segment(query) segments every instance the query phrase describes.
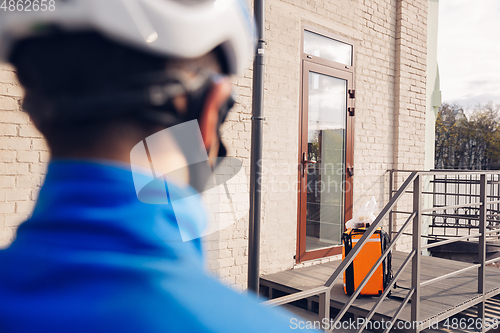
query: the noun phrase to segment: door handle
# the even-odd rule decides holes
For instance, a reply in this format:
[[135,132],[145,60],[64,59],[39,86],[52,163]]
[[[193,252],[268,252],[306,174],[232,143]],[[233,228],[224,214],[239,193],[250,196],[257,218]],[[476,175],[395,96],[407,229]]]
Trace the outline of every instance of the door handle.
[[307,153],[305,152],[303,152],[303,162],[301,162],[305,165],[310,164],[316,164],[317,162],[318,161],[307,160]]
[[307,158],[307,154],[308,153],[304,152],[302,154],[302,168],[301,166],[302,177],[306,176],[305,175],[305,169],[307,166],[307,164],[315,164],[318,162],[316,161],[308,160]]
[[347,173],[348,173],[350,177],[354,176],[354,167],[347,167]]

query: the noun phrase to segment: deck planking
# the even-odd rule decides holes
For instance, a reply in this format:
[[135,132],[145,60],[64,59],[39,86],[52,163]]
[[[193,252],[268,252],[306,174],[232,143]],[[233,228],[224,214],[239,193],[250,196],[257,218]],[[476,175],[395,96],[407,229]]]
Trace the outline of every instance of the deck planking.
[[[477,268],[449,278],[421,287],[420,321],[425,322],[430,321],[443,320],[480,302],[482,296],[477,293]],[[261,284],[268,287],[289,293],[304,290],[323,285],[340,263],[339,260],[327,263],[290,270],[261,277]],[[428,280],[462,269],[472,264],[434,257],[421,256],[421,282]],[[401,303],[408,291],[400,287],[391,292],[391,297],[386,299],[380,306],[374,319],[382,319],[387,320],[391,318]],[[488,298],[500,294],[500,269],[493,267],[486,267],[485,291]],[[357,315],[366,316],[376,302],[378,297],[359,296],[354,302],[349,312]],[[332,289],[331,298],[331,306],[338,309],[342,308],[344,304],[348,302],[349,296],[345,295],[343,289],[342,278],[339,278]],[[403,287],[411,287],[411,263],[400,276],[397,285]],[[395,274],[408,254],[401,252],[393,251],[392,269]],[[412,306],[408,303],[399,316],[400,320],[411,321],[410,310]]]

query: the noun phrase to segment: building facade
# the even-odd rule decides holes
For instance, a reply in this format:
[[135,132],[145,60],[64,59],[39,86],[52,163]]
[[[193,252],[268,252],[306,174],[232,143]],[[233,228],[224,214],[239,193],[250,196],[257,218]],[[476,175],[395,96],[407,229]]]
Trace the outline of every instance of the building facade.
[[[381,209],[388,199],[388,169],[421,170],[425,168],[427,36],[428,0],[369,0],[317,1],[266,0],[265,96],[264,105],[266,118],[264,136],[260,274],[267,274],[339,258],[339,226],[328,226],[328,222],[344,222],[373,195]],[[210,268],[228,284],[245,288],[247,275],[248,215],[227,228],[208,237],[206,242]],[[230,130],[223,132],[233,155],[242,159],[249,175],[251,112],[251,70],[236,80],[241,96],[240,104],[228,125]],[[325,166],[333,163],[333,174],[339,174],[338,162],[344,172],[339,178],[328,178],[326,192],[317,180],[327,175],[325,170],[310,174],[306,172],[322,162]],[[403,239],[398,249],[407,249],[410,239]],[[307,159],[320,163],[304,165],[303,152]],[[337,194],[338,190],[347,192],[344,198]],[[354,90],[354,99],[349,98],[349,90]],[[340,131],[340,143],[333,138]],[[402,178],[396,178],[396,185],[401,183]],[[306,188],[312,179],[313,187]]]
[[[266,0],[266,31],[264,101],[264,129],[260,274],[267,274],[339,258],[340,236],[345,222],[373,195],[381,208],[388,199],[388,169],[420,170],[426,167],[427,76],[428,0]],[[0,72],[0,245],[7,246],[13,240],[16,226],[28,216],[43,178],[46,163],[49,158],[45,143],[20,110],[21,91],[12,68],[4,66]],[[252,70],[248,70],[243,76],[233,79],[240,95],[238,104],[224,125],[223,138],[230,155],[244,162],[242,172],[248,182],[241,182],[232,193],[226,214],[218,216],[230,225],[205,237],[207,265],[224,283],[237,289],[246,288],[248,263],[248,211],[251,134]],[[407,244],[404,238],[399,248],[404,249]]]

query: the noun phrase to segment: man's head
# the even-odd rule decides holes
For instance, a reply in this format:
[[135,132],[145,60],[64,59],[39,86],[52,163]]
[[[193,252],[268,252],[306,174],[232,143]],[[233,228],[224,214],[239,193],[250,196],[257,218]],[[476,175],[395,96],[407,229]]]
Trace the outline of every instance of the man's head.
[[45,136],[54,155],[112,158],[122,160],[131,146],[146,137],[164,128],[180,122],[198,119],[206,149],[217,150],[218,144],[217,128],[220,124],[219,110],[225,108],[231,92],[229,79],[217,75],[240,73],[246,66],[251,55],[253,31],[250,16],[241,0],[200,0],[190,1],[168,0],[107,1],[97,0],[74,0],[58,3],[56,10],[44,13],[18,13],[0,14],[0,61],[7,60],[16,66],[20,80],[26,90],[25,109],[32,117],[36,125]]
[[[181,59],[160,57],[130,48],[110,40],[93,31],[84,33],[62,34],[26,39],[17,44],[11,56],[11,61],[17,69],[18,78],[25,89],[27,101],[33,98],[33,102],[27,109],[36,126],[45,137],[54,156],[59,157],[88,157],[115,158],[120,155],[127,157],[132,146],[144,138],[168,126],[142,116],[146,110],[132,108],[118,114],[101,114],[78,120],[59,120],[57,115],[49,120],[43,115],[43,103],[51,104],[63,97],[75,98],[74,103],[78,103],[77,98],[88,96],[108,94],[118,94],[143,89],[143,83],[135,82],[138,78],[175,72],[185,74],[188,79],[195,80],[203,73],[223,74],[223,70],[220,52],[217,49],[201,57],[193,59]],[[230,85],[228,79],[222,79],[208,87],[208,93],[200,107],[198,120],[207,150],[217,143],[218,110],[229,97]],[[172,109],[166,112],[182,116],[186,110],[187,97],[181,94],[172,100]],[[62,113],[71,113],[72,109],[55,111]],[[94,110],[86,110],[90,115]]]

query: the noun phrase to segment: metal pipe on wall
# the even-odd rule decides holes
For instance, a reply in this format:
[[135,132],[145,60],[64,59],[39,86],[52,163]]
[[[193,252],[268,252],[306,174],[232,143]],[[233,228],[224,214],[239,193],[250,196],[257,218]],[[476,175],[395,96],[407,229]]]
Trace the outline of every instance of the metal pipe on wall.
[[257,36],[258,42],[253,67],[252,112],[251,156],[250,167],[250,200],[249,223],[248,275],[248,289],[258,294],[259,290],[260,237],[261,203],[262,144],[263,142],[263,126],[264,72],[265,67],[264,62],[264,51],[266,43],[264,39],[265,27],[265,0],[254,0],[254,17],[256,24]]

